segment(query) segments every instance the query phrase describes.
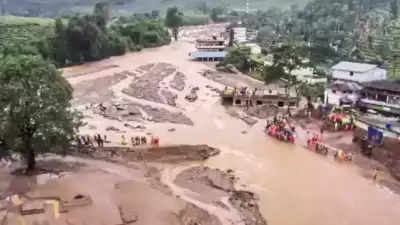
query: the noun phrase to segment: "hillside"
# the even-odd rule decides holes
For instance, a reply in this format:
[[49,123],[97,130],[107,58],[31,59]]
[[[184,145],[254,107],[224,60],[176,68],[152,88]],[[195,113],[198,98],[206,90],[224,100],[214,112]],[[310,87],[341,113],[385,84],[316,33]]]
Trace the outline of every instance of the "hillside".
[[[88,12],[98,0],[5,0],[5,12],[17,15],[32,16],[50,16],[50,17],[68,14],[73,14],[77,12]],[[106,0],[111,4],[115,14],[124,13],[136,13],[149,12],[153,10],[158,10],[162,11],[171,6],[177,6],[185,9],[186,10],[196,10],[199,6],[205,2],[208,7],[225,6],[230,9],[237,10],[244,10],[246,7],[246,0]],[[274,7],[286,8],[295,3],[302,7],[310,0],[250,0],[250,10],[261,10]]]

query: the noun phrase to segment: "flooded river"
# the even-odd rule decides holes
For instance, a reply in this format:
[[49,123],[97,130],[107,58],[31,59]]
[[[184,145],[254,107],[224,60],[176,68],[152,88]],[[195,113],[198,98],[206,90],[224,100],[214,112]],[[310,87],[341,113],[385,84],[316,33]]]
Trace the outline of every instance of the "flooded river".
[[[330,158],[326,158],[312,153],[297,145],[291,145],[279,142],[264,135],[263,131],[264,123],[260,122],[251,128],[240,120],[229,116],[219,102],[219,98],[205,88],[205,84],[223,89],[223,85],[215,83],[199,75],[200,70],[207,68],[204,64],[188,61],[188,53],[193,48],[193,44],[183,43],[173,43],[172,45],[130,54],[110,61],[120,64],[119,70],[135,68],[135,66],[152,62],[167,62],[175,65],[188,76],[188,81],[192,87],[196,85],[200,87],[199,100],[193,103],[188,103],[181,98],[178,99],[178,107],[184,108],[184,113],[193,120],[195,126],[187,126],[172,124],[146,124],[149,131],[160,136],[162,144],[207,144],[222,150],[221,154],[207,161],[208,166],[224,169],[233,169],[240,178],[240,183],[245,183],[246,187],[259,195],[262,213],[271,225],[400,225],[400,198],[389,191],[379,187],[360,175],[360,171],[352,166],[335,162]],[[87,78],[81,77],[69,81],[76,83]],[[176,128],[176,132],[168,132],[168,128]],[[96,74],[98,78],[103,74]],[[242,131],[248,132],[242,135]]]
[[[197,107],[196,115],[198,115],[195,128],[179,128],[174,135],[165,133],[160,135],[164,140],[179,143],[208,144],[222,149],[222,154],[209,160],[206,165],[222,169],[233,169],[240,178],[239,183],[243,183],[251,190],[260,195],[260,203],[263,214],[271,225],[352,225],[356,224],[371,225],[397,225],[400,221],[400,197],[387,190],[379,187],[367,179],[362,177],[357,169],[351,165],[337,163],[331,158],[322,157],[306,150],[302,146],[286,144],[267,137],[263,133],[263,123],[259,123],[250,128],[237,119],[227,117],[225,111],[216,101],[211,107],[206,105],[200,111]],[[241,134],[245,130],[248,134]]]

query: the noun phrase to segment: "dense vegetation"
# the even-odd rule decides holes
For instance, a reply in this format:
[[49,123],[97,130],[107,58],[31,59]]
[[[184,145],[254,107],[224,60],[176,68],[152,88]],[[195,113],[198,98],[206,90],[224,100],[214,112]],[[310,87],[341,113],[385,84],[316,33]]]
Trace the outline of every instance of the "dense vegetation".
[[333,64],[341,60],[346,60],[375,63],[385,66],[393,73],[400,64],[396,56],[399,46],[400,37],[398,21],[399,0],[381,0],[377,1],[363,0],[312,0],[303,8],[293,6],[287,10],[282,10],[275,8],[265,11],[260,11],[241,17],[247,27],[259,30],[257,41],[265,48],[270,50],[282,44],[290,44],[300,48],[299,54],[310,59],[311,64],[316,67],[328,68]]
[[0,109],[0,140],[3,153],[6,150],[20,153],[26,159],[28,172],[35,169],[35,157],[38,153],[49,152],[63,152],[67,150],[69,145],[73,139],[75,133],[81,124],[80,120],[81,116],[76,112],[71,110],[72,88],[55,66],[38,55],[36,56],[18,53],[5,56],[0,62]]
[[171,40],[169,33],[156,12],[147,16],[125,16],[111,19],[109,5],[106,3],[97,3],[92,14],[84,15],[78,15],[71,17],[67,20],[60,19],[52,20],[40,20],[36,23],[28,22],[18,22],[18,18],[14,16],[15,22],[11,19],[5,24],[0,24],[0,39],[2,40],[0,46],[0,57],[16,51],[33,54],[34,55],[38,54],[60,66],[75,64],[96,60],[115,55],[123,54],[127,51],[133,51],[140,50],[147,47],[153,47],[168,44]]

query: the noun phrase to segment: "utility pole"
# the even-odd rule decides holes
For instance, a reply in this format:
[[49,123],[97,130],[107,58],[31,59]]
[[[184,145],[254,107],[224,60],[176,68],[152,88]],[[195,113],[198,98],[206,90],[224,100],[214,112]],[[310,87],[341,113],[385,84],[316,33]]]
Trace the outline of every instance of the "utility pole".
[[246,0],[246,13],[248,16],[249,12],[249,6],[250,2],[249,1],[251,0]]

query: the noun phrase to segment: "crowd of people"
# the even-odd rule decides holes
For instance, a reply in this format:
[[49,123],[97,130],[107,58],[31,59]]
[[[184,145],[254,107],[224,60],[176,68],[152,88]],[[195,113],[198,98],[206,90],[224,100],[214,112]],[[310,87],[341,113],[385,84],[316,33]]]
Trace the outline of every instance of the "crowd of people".
[[105,134],[103,137],[99,134],[97,134],[92,137],[89,135],[85,135],[87,136],[81,135],[82,136],[77,135],[75,138],[76,143],[78,147],[85,145],[86,146],[90,146],[95,147],[95,143],[96,143],[98,147],[103,147],[105,142],[107,142],[107,137]]
[[[97,134],[92,136],[88,135],[78,135],[75,137],[76,145],[79,147],[85,146],[94,147],[104,147],[104,143],[111,143],[107,141],[107,137],[108,136],[104,135]],[[145,136],[135,136],[130,138],[132,147],[143,145],[147,145],[149,139]],[[159,142],[159,137],[151,137],[151,139],[150,144],[158,146],[160,141]],[[128,144],[125,135],[121,135],[120,145],[126,145]]]
[[335,159],[343,161],[352,161],[352,153],[343,151],[344,150],[336,149],[332,148],[325,144],[324,144],[322,139],[323,129],[321,129],[321,134],[315,134],[317,133],[312,134],[311,135],[309,131],[307,131],[308,138],[307,139],[307,148],[316,152],[324,155],[328,155],[330,150],[334,152],[334,155]]
[[268,120],[266,126],[265,131],[266,131],[268,135],[275,137],[280,140],[287,142],[294,143],[295,141],[295,127],[290,127],[286,116],[282,116],[276,115],[272,121]]

